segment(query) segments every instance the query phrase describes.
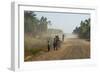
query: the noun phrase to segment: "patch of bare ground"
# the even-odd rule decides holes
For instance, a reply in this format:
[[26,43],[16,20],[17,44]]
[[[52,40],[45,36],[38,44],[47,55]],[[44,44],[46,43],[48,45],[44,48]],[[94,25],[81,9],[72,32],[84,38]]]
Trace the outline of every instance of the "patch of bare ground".
[[24,61],[35,61],[50,60],[58,60],[73,59],[79,59],[90,58],[90,42],[82,39],[75,38],[71,38],[69,39],[64,39],[66,40],[62,43],[61,48],[57,49],[59,50],[54,51],[53,49],[49,52],[42,52],[41,50],[40,54],[36,55],[27,56],[25,59],[27,59]]

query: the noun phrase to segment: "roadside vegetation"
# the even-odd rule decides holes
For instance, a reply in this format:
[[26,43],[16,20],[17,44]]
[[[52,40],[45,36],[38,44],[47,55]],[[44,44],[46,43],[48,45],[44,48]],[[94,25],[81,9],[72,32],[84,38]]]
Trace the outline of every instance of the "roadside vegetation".
[[83,21],[81,21],[80,26],[75,28],[73,31],[73,33],[78,34],[79,37],[85,39],[90,40],[90,19],[90,18]]

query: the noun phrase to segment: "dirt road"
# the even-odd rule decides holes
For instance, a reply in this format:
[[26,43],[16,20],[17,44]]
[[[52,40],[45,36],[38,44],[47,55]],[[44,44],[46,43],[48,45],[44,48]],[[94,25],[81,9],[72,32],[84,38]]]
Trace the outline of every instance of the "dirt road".
[[40,55],[32,56],[28,56],[27,59],[29,58],[29,62],[31,59],[31,61],[35,61],[50,60],[57,60],[72,59],[79,59],[90,58],[90,42],[82,39],[74,38],[66,38],[64,42],[61,44],[61,48],[60,48],[56,51],[53,50],[53,49],[49,52],[42,53],[42,51]]

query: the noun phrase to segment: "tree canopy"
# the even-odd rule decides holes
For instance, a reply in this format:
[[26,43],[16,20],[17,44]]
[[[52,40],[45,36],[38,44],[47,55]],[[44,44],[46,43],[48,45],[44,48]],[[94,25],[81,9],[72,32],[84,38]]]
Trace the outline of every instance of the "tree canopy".
[[40,34],[46,32],[47,32],[47,25],[51,23],[51,21],[50,21],[45,17],[43,16],[39,19],[37,18],[35,12],[33,11],[24,11],[24,32],[27,33],[31,34],[35,36],[35,35]]
[[73,33],[78,34],[79,37],[82,38],[89,39],[90,41],[90,19],[90,18],[83,21],[80,22],[80,26],[75,28],[73,31]]

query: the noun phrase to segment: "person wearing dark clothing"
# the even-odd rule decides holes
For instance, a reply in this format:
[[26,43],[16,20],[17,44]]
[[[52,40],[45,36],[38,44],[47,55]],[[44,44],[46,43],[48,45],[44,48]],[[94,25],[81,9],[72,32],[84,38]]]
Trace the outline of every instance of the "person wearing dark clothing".
[[55,36],[53,44],[54,50],[58,50],[59,44],[59,40],[60,42],[59,37],[60,36]]
[[53,45],[55,51],[56,49],[57,43],[56,42],[56,38],[54,38]]
[[65,37],[63,33],[62,37],[62,41],[64,41],[64,37]]
[[50,41],[48,39],[48,51],[50,51]]

